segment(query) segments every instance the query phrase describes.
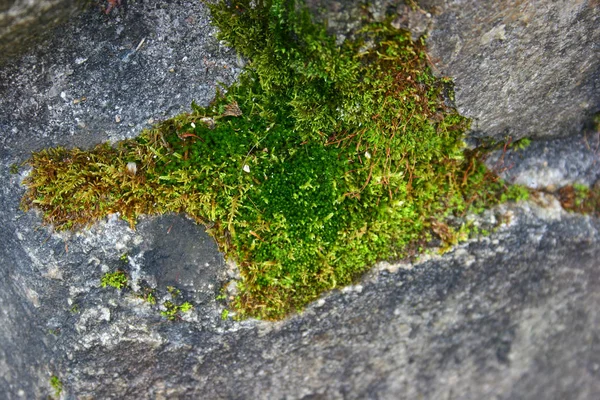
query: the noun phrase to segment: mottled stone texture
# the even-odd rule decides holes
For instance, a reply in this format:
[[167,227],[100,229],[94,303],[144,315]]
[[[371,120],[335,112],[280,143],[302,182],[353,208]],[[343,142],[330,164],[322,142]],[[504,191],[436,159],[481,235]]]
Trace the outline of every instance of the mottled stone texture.
[[[51,396],[50,377],[55,374],[64,384],[63,399],[121,398],[142,399],[190,398],[218,399],[600,399],[600,220],[566,213],[552,196],[541,196],[526,203],[506,205],[490,211],[474,221],[484,227],[499,225],[497,232],[462,244],[443,256],[429,256],[413,264],[381,264],[354,286],[327,294],[302,313],[279,323],[223,320],[219,292],[236,274],[201,227],[178,215],[143,218],[135,231],[115,217],[82,232],[57,234],[40,225],[39,215],[17,211],[25,170],[13,175],[10,165],[24,161],[30,151],[58,145],[88,147],[105,140],[132,137],[150,123],[187,110],[191,101],[208,104],[218,82],[231,83],[240,71],[236,55],[215,40],[206,9],[198,1],[128,1],[129,7],[105,17],[96,6],[68,19],[60,28],[0,69],[0,398],[31,399]],[[430,56],[441,74],[456,78],[456,105],[467,115],[476,118],[474,136],[546,137],[523,150],[498,151],[488,159],[489,165],[503,171],[507,179],[544,189],[574,182],[591,184],[599,178],[599,132],[581,127],[598,108],[598,4],[591,1],[419,1],[420,9],[386,0],[361,8],[361,1],[321,1],[319,16],[329,20],[331,29],[350,37],[361,13],[383,18],[386,12],[395,13],[395,25],[411,27],[416,36],[429,31]],[[130,290],[119,292],[99,285],[103,273],[121,268],[128,270],[137,291],[143,285],[155,289],[159,302],[169,298],[167,286],[177,286],[195,308],[177,321],[168,321]],[[8,8],[0,0],[0,14]],[[310,2],[318,10],[320,0]]]
[[0,0],[0,65],[15,59],[27,50],[33,44],[42,42],[54,33],[54,29],[69,19],[77,16],[83,9],[86,3],[91,2],[86,0]]
[[529,137],[553,137],[579,133],[594,113],[600,112],[600,7],[596,0],[554,0],[446,1],[424,0],[423,8],[431,10],[433,21],[428,41],[431,57],[441,74],[453,77],[456,84],[456,103],[461,113],[474,119],[474,129],[477,134],[502,139],[508,135],[514,138]]

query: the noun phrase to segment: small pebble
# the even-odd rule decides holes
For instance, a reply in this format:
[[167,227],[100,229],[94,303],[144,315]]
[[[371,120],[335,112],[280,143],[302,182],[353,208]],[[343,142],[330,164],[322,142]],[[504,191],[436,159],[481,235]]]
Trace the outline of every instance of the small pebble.
[[127,172],[131,175],[136,175],[137,170],[137,166],[135,162],[128,162],[127,165]]

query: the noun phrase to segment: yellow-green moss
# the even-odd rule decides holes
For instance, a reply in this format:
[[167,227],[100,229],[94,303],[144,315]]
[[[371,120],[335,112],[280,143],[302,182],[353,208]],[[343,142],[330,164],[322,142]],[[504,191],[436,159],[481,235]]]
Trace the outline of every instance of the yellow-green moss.
[[249,61],[240,79],[205,108],[192,104],[192,112],[177,116],[116,145],[102,144],[90,150],[54,148],[35,153],[29,162],[33,170],[26,183],[28,188],[22,204],[25,209],[35,207],[43,211],[45,221],[60,229],[82,228],[116,211],[134,227],[138,215],[184,212],[206,226],[226,256],[236,260],[243,276],[233,308],[241,317],[279,318],[302,307],[325,291],[351,283],[378,260],[405,257],[433,235],[454,242],[456,235],[444,227],[446,218],[498,202],[505,187],[479,161],[477,151],[465,151],[462,139],[470,123],[447,104],[453,92],[448,80],[436,79],[428,67],[423,40],[413,42],[408,32],[398,30],[385,23],[367,25],[355,41],[338,46],[323,26],[313,23],[307,10],[291,1],[231,0],[208,4],[221,37]]
[[171,301],[165,301],[163,304],[166,310],[161,311],[161,315],[170,320],[175,320],[181,317],[181,313],[188,312],[193,308],[193,305],[187,301],[180,304],[176,304]]
[[127,274],[123,271],[119,270],[111,273],[108,272],[102,276],[101,281],[101,287],[106,288],[104,287],[110,286],[120,290],[128,285],[128,279]]
[[50,386],[53,388],[54,392],[56,398],[60,398],[60,396],[63,390],[63,384],[62,382],[58,377],[53,375],[50,379]]

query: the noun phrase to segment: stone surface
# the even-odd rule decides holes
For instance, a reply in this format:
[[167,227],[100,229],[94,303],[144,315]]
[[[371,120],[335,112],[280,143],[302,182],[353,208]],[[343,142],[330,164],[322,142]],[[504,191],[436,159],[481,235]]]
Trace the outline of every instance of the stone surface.
[[541,189],[553,191],[569,184],[577,183],[591,186],[600,181],[600,131],[588,130],[581,134],[563,138],[557,138],[534,141],[524,149],[511,148],[499,150],[491,154],[487,161],[487,165],[492,169],[498,172],[501,177],[509,182],[526,186],[535,189]]
[[423,6],[434,16],[428,41],[431,57],[440,73],[454,78],[456,86],[456,103],[461,113],[474,119],[474,130],[476,134],[501,140],[508,136],[517,139],[523,137],[554,137],[580,133],[582,129],[600,109],[600,29],[600,9],[596,0],[537,0],[527,1],[513,0],[464,2],[460,0],[423,0]]
[[108,16],[92,7],[79,19],[73,20],[43,44],[0,70],[0,141],[2,158],[12,157],[14,161],[23,160],[30,151],[57,145],[86,147],[108,140],[116,141],[128,137],[136,136],[143,128],[189,109],[192,101],[207,105],[214,95],[218,83],[230,84],[239,71],[235,53],[221,46],[213,36],[215,32],[208,19],[208,12],[198,1],[190,0],[173,4],[162,2],[131,2],[126,12],[112,13]]
[[87,0],[0,0],[0,66],[19,56],[35,43],[43,43],[46,38],[54,33],[54,29],[58,28],[69,19],[74,17],[84,9]]
[[[203,229],[179,214],[143,218],[134,232],[117,215],[82,232],[58,234],[40,224],[39,215],[17,211],[26,169],[11,174],[11,165],[25,161],[30,151],[56,145],[88,147],[105,140],[132,137],[148,124],[188,109],[191,100],[207,105],[218,82],[231,82],[239,71],[236,55],[216,42],[205,8],[196,1],[168,2],[130,1],[128,9],[106,16],[93,8],[68,21],[55,35],[0,70],[0,391],[6,399],[45,398],[51,394],[50,377],[55,374],[64,384],[63,398],[352,399],[447,398],[470,399],[596,399],[600,397],[600,293],[600,219],[566,213],[553,196],[541,195],[525,203],[504,205],[473,220],[482,227],[499,226],[493,234],[463,243],[444,255],[429,255],[414,263],[381,263],[354,286],[326,294],[303,312],[278,323],[222,319],[221,290],[237,273],[227,264]],[[528,148],[493,154],[487,162],[505,170],[505,178],[539,188],[576,182],[591,184],[599,178],[597,132],[588,130],[575,136],[534,141]],[[590,111],[578,106],[582,97],[599,106],[590,91],[590,80],[577,85],[557,83],[566,94],[555,102],[522,104],[511,96],[512,107],[543,116],[538,120],[515,120],[513,113],[494,121],[533,137],[543,123],[549,136],[557,134],[549,127],[564,124],[569,132],[578,130]],[[481,20],[490,30],[502,23],[507,3],[474,2],[459,9],[457,1],[438,2],[420,3],[429,16],[416,9],[395,22],[410,25],[417,33],[457,23],[447,13],[469,19],[485,10],[499,11],[497,22]],[[504,83],[496,74],[467,81],[463,71],[457,70],[457,102],[464,111],[483,112],[495,102],[481,86]],[[181,290],[180,300],[192,301],[194,308],[172,322],[159,315],[163,308],[140,299],[145,287],[154,289],[159,304],[171,298],[169,285]],[[517,54],[485,52],[473,30],[474,20],[455,26],[458,41],[473,37],[470,49],[490,58]],[[125,269],[132,279],[132,289],[100,288],[103,273]],[[569,12],[592,3],[578,0],[558,10],[547,1],[548,21],[570,25]],[[503,42],[500,29],[488,35],[496,52],[514,37],[506,24]],[[351,20],[356,13],[340,2],[328,3],[341,19]],[[455,58],[441,59],[439,63],[453,69],[472,55],[458,51]],[[401,5],[380,2],[365,11],[381,16],[386,9],[396,12]],[[496,126],[479,120],[479,129],[497,138]],[[550,113],[560,102],[576,119]],[[481,108],[468,108],[478,91],[470,85],[480,85]],[[529,87],[548,85],[541,74]],[[561,57],[576,57],[567,51],[555,54],[559,67]],[[584,25],[597,13],[579,14]],[[540,29],[539,45],[544,46],[547,32]],[[495,101],[500,109],[506,100],[501,92]],[[538,3],[526,0],[515,7]],[[502,65],[519,70],[505,59]]]

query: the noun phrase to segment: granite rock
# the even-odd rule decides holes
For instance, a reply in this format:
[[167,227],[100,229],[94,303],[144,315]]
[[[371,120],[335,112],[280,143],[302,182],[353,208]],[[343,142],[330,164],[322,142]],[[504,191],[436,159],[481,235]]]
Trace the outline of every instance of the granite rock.
[[422,6],[435,15],[428,40],[431,57],[440,73],[453,78],[456,85],[456,104],[462,114],[474,119],[475,134],[501,140],[509,136],[515,139],[526,137],[546,138],[578,134],[600,110],[600,29],[600,8],[596,0],[558,1],[539,0],[531,1],[504,0],[491,2],[474,2],[425,0]]

